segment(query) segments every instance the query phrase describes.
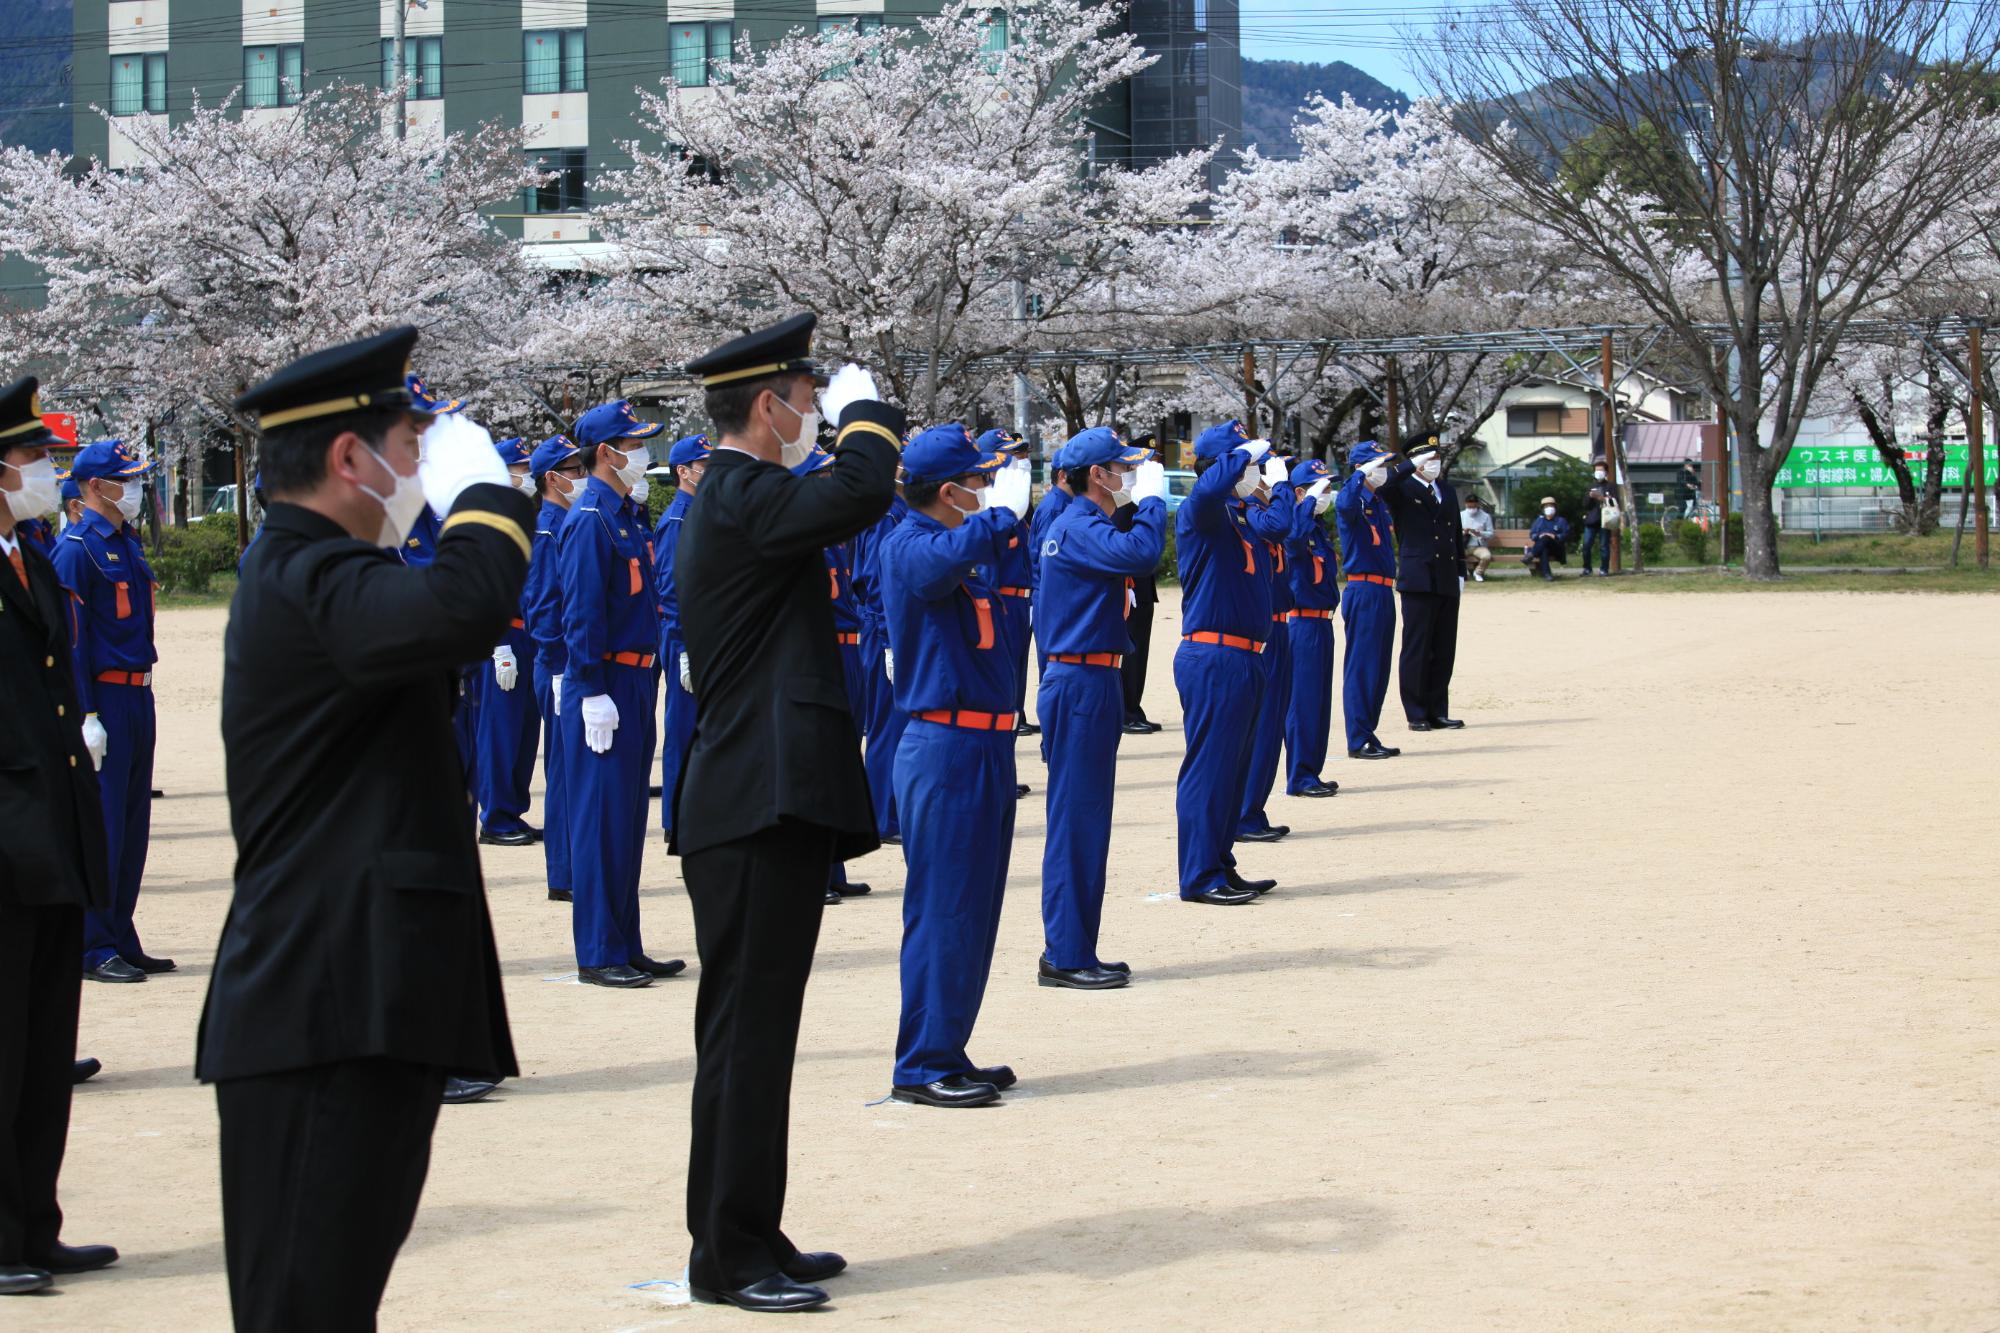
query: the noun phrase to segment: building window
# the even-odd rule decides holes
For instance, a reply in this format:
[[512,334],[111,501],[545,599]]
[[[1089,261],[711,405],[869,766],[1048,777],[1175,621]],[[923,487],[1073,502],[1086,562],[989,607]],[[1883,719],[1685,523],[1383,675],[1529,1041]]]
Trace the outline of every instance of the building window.
[[113,116],[129,116],[141,114],[164,114],[166,110],[166,81],[167,55],[163,52],[122,55],[111,58],[110,109]]
[[[879,31],[882,25],[881,15],[820,16],[817,21],[817,30],[822,37],[844,30],[850,30],[863,35],[871,34]],[[845,77],[849,67],[845,62],[829,69],[826,75],[828,79],[838,80]]]
[[986,20],[983,46],[985,70],[990,73],[997,72],[1004,57],[1008,44],[1008,17],[1004,11],[993,11]]
[[586,46],[585,29],[531,30],[524,32],[524,93],[531,95],[582,92],[586,90]]
[[734,25],[732,21],[675,23],[670,30],[670,68],[676,84],[683,87],[700,87],[728,82],[727,69],[733,58]]
[[[443,98],[442,73],[442,36],[404,38],[404,76],[408,81],[407,98],[411,100],[434,100]],[[384,38],[381,43],[382,85],[384,89],[394,88],[396,81],[394,62],[394,38]]]
[[1507,412],[1507,435],[1512,436],[1588,436],[1591,432],[1589,407],[1568,408],[1558,405],[1531,405],[1509,408]]
[[298,44],[254,46],[244,48],[244,73],[243,106],[247,108],[268,108],[297,105],[303,78],[303,46]]
[[582,212],[588,208],[586,181],[586,150],[574,148],[540,151],[530,156],[540,170],[551,174],[543,184],[529,187],[525,192],[524,211],[530,214],[558,214]]

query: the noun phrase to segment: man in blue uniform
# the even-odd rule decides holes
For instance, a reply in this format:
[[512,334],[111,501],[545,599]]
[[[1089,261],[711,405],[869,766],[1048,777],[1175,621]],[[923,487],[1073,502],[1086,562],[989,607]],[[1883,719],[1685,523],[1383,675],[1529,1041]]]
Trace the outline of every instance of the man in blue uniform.
[[666,692],[661,748],[661,818],[664,837],[671,844],[678,782],[693,735],[695,712],[689,668],[680,630],[677,554],[684,521],[712,452],[707,435],[697,434],[681,438],[669,449],[668,462],[676,479],[676,492],[667,506],[654,533],[655,569],[654,578],[660,615],[660,648]]
[[1289,826],[1270,822],[1265,807],[1278,775],[1291,682],[1288,624],[1291,605],[1287,552],[1302,519],[1289,483],[1289,471],[1282,460],[1268,454],[1263,462],[1258,489],[1239,503],[1246,528],[1265,546],[1270,623],[1260,659],[1265,681],[1252,731],[1236,837],[1240,841],[1277,842],[1290,832]]
[[134,913],[147,859],[156,728],[151,669],[158,658],[154,645],[154,580],[133,522],[138,515],[148,466],[133,447],[114,439],[89,444],[77,453],[70,473],[80,488],[85,510],[80,522],[65,532],[53,556],[58,576],[75,601],[75,656],[84,735],[97,765],[112,893],[111,909],[87,914],[82,965],[87,979],[132,983],[175,968],[172,960],[147,956],[136,932]]
[[894,661],[880,596],[878,556],[881,545],[909,511],[899,493],[883,517],[851,539],[852,587],[862,618],[860,650],[867,686],[867,710],[862,727],[865,738],[865,771],[881,842],[895,846],[901,842],[893,789],[894,758],[908,719],[894,704]]
[[[1033,538],[1028,520],[1017,517],[1017,529],[996,562],[985,571],[994,590],[1007,600],[1011,614],[1007,619],[1009,639],[1006,648],[1008,660],[1014,664],[1018,683],[1016,701],[1017,733],[1034,735],[1037,729],[1026,723],[1027,658],[1032,635],[1032,591],[1034,579]],[[1005,466],[1028,473],[1027,442],[1016,434],[996,428],[982,433],[975,443],[983,453],[1002,453]],[[1017,784],[1019,795],[1027,795],[1027,787]]]
[[[988,1105],[1016,1080],[1010,1067],[977,1067],[965,1052],[991,969],[1015,819],[1016,649],[1022,628],[1007,623],[1027,609],[994,586],[991,576],[1021,539],[1019,512],[1026,506],[1027,478],[1010,470],[1007,453],[975,443],[963,426],[951,423],[918,433],[903,453],[904,496],[912,512],[885,542],[881,554],[882,593],[892,646],[903,666],[896,685],[897,705],[911,718],[898,757],[896,777],[907,867],[901,961],[902,1007],[892,1085],[895,1100],[945,1107]],[[998,475],[1009,473],[1005,507],[993,507]]]
[[1325,462],[1312,458],[1293,467],[1289,480],[1295,492],[1298,519],[1287,551],[1293,606],[1287,626],[1291,659],[1291,695],[1286,719],[1287,795],[1327,798],[1337,793],[1339,784],[1322,778],[1329,736],[1334,648],[1333,615],[1339,601],[1338,553],[1322,519],[1331,506],[1332,473]]
[[[506,846],[530,846],[542,835],[524,821],[540,730],[540,716],[531,689],[520,688],[523,665],[532,662],[533,644],[526,627],[524,600],[523,614],[514,618],[486,664],[474,668],[469,679],[477,728],[473,748],[473,786],[481,823],[479,843]],[[511,485],[532,497],[531,456],[522,438],[497,439],[494,446],[509,472]]]
[[1396,582],[1404,624],[1398,674],[1401,699],[1411,731],[1461,729],[1465,723],[1449,716],[1448,693],[1455,660],[1458,617],[1466,567],[1458,515],[1460,502],[1453,486],[1442,479],[1442,458],[1438,433],[1428,430],[1403,460],[1391,467],[1389,481],[1380,493],[1394,518],[1398,551]]
[[[1176,553],[1183,598],[1183,635],[1173,669],[1183,708],[1186,749],[1176,785],[1180,896],[1184,901],[1240,906],[1275,887],[1275,880],[1247,880],[1238,873],[1233,855],[1258,712],[1268,685],[1262,657],[1271,626],[1271,554],[1263,536],[1252,528],[1246,501],[1263,481],[1258,466],[1269,442],[1249,440],[1234,420],[1204,430],[1195,443],[1197,479],[1176,515]],[[1288,533],[1292,506],[1287,495],[1282,508],[1283,529]],[[1268,509],[1257,520],[1269,523]]]
[[[1049,769],[1043,883],[1045,950],[1039,966],[1039,985],[1091,990],[1113,989],[1130,983],[1129,967],[1100,960],[1098,946],[1123,714],[1121,660],[1130,645],[1126,624],[1131,580],[1156,567],[1165,546],[1164,476],[1158,468],[1148,470],[1143,497],[1134,470],[1150,459],[1150,451],[1130,448],[1111,427],[1095,427],[1070,439],[1063,454],[1073,499],[1051,525],[1040,549],[1039,621],[1048,658],[1037,696]],[[1111,515],[1127,502],[1139,505],[1130,530],[1120,532]]]
[[559,728],[569,804],[574,939],[580,979],[588,984],[633,989],[684,970],[682,960],[655,962],[643,952],[637,899],[648,801],[654,670],[659,643],[657,593],[649,578],[648,532],[631,518],[625,501],[649,461],[644,441],[661,427],[641,423],[623,399],[585,412],[571,433],[590,466],[589,477],[566,518],[557,545],[567,653]]
[[[1029,522],[1032,584],[1039,594],[1041,550],[1049,530],[1074,497],[1068,487],[1065,446],[1058,446],[1048,458],[1048,485],[1033,509]],[[1036,622],[1031,627],[1031,636],[1035,643],[1037,658],[1037,679],[1046,673],[1047,653],[1046,636]],[[1044,762],[1047,758],[1046,742],[1041,746]],[[1040,731],[1039,726],[1032,726],[1029,734]]]
[[1399,749],[1382,745],[1376,732],[1387,689],[1396,628],[1394,593],[1397,559],[1392,520],[1386,503],[1377,493],[1388,479],[1389,457],[1373,440],[1357,442],[1348,456],[1353,470],[1335,497],[1334,506],[1345,585],[1340,601],[1347,644],[1343,656],[1343,711],[1348,757],[1379,760],[1399,755]]
[[543,836],[549,900],[567,902],[572,900],[568,786],[564,765],[565,746],[561,738],[560,704],[567,658],[558,557],[558,537],[573,500],[583,489],[586,473],[581,451],[566,435],[556,435],[541,442],[530,457],[530,473],[541,500],[523,595],[523,617],[534,646],[534,692],[541,719],[545,791]]

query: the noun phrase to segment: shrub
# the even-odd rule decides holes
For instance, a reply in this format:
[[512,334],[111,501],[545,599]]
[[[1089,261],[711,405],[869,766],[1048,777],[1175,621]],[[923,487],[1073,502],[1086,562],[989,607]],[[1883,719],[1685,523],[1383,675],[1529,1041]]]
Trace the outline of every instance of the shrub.
[[1657,565],[1661,560],[1665,550],[1666,537],[1659,527],[1650,525],[1639,528],[1639,547],[1642,560],[1647,565]]
[[1726,519],[1728,549],[1732,559],[1740,560],[1743,556],[1745,540],[1743,518],[1741,512],[1731,512]]
[[1692,565],[1706,564],[1707,548],[1707,534],[1696,521],[1684,520],[1678,524],[1675,535],[1679,550]]
[[155,575],[164,590],[196,594],[207,593],[214,575],[233,572],[237,564],[236,526],[232,514],[178,527],[163,527],[160,552],[151,559]]

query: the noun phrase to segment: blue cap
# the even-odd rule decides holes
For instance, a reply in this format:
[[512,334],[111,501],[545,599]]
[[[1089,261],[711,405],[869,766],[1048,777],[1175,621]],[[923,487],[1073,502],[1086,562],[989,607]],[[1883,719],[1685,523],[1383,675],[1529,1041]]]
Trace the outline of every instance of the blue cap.
[[494,446],[502,461],[510,467],[524,463],[531,463],[530,453],[524,441],[517,436],[494,441]]
[[77,451],[69,473],[79,484],[90,479],[120,479],[141,476],[148,470],[148,465],[135,448],[118,439],[95,441]]
[[667,463],[675,467],[704,461],[712,455],[712,449],[706,434],[697,434],[684,437],[676,441],[669,451]]
[[1004,429],[994,428],[982,433],[974,443],[983,452],[1003,452],[1014,453],[1024,451],[1027,447],[1027,441],[1022,437]]
[[59,487],[60,499],[65,502],[72,500],[82,500],[81,492],[78,484],[71,474],[67,472],[59,472],[60,487]]
[[926,428],[905,447],[902,457],[902,467],[906,481],[940,482],[975,473],[991,473],[1009,461],[1005,453],[981,447],[961,423],[950,423]]
[[592,409],[581,415],[570,435],[584,449],[594,449],[597,445],[622,439],[644,439],[660,433],[665,427],[660,423],[644,423],[637,418],[628,401],[621,399]]
[[1249,441],[1240,421],[1233,419],[1208,428],[1199,435],[1194,444],[1194,453],[1197,458],[1218,458],[1233,450],[1247,445]]
[[535,449],[530,457],[531,474],[538,478],[548,471],[559,466],[580,452],[578,446],[565,435],[556,435],[542,441]]
[[410,410],[421,414],[440,415],[457,412],[463,407],[465,400],[461,398],[443,399],[429,393],[420,377],[412,372],[406,376],[405,386],[410,402]]
[[1351,467],[1358,471],[1376,460],[1387,456],[1387,452],[1374,440],[1359,441],[1350,449],[1348,458]]
[[1152,450],[1130,446],[1112,427],[1101,426],[1088,429],[1072,437],[1062,448],[1063,466],[1066,470],[1120,463],[1136,464],[1148,461],[1152,456]]
[[832,464],[833,455],[815,445],[811,452],[804,461],[790,469],[792,476],[806,476]]
[[1297,464],[1291,471],[1289,477],[1290,484],[1296,487],[1306,487],[1331,476],[1331,472],[1324,460],[1308,459]]

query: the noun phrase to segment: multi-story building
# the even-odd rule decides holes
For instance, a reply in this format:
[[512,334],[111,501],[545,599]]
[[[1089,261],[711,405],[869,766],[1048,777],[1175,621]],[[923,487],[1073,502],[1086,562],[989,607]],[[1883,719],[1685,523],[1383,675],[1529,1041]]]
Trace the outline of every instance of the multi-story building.
[[[670,75],[684,87],[706,87],[746,37],[754,50],[792,30],[906,22],[937,8],[936,0],[762,0],[739,7],[734,0],[190,0],[73,0],[74,150],[118,165],[131,148],[118,126],[128,118],[183,115],[197,97],[210,105],[240,86],[244,115],[282,115],[296,88],[336,79],[385,83],[392,79],[396,5],[404,4],[404,68],[410,80],[406,132],[464,131],[491,122],[521,124],[553,177],[497,220],[556,264],[590,243],[583,218],[596,176],[628,163],[620,144],[638,134],[639,91]],[[1144,44],[1162,58],[1092,118],[1095,159],[1147,165],[1163,156],[1216,141],[1241,144],[1237,0],[1136,0],[1128,20]],[[994,41],[1006,41],[1005,16],[996,12]]]

